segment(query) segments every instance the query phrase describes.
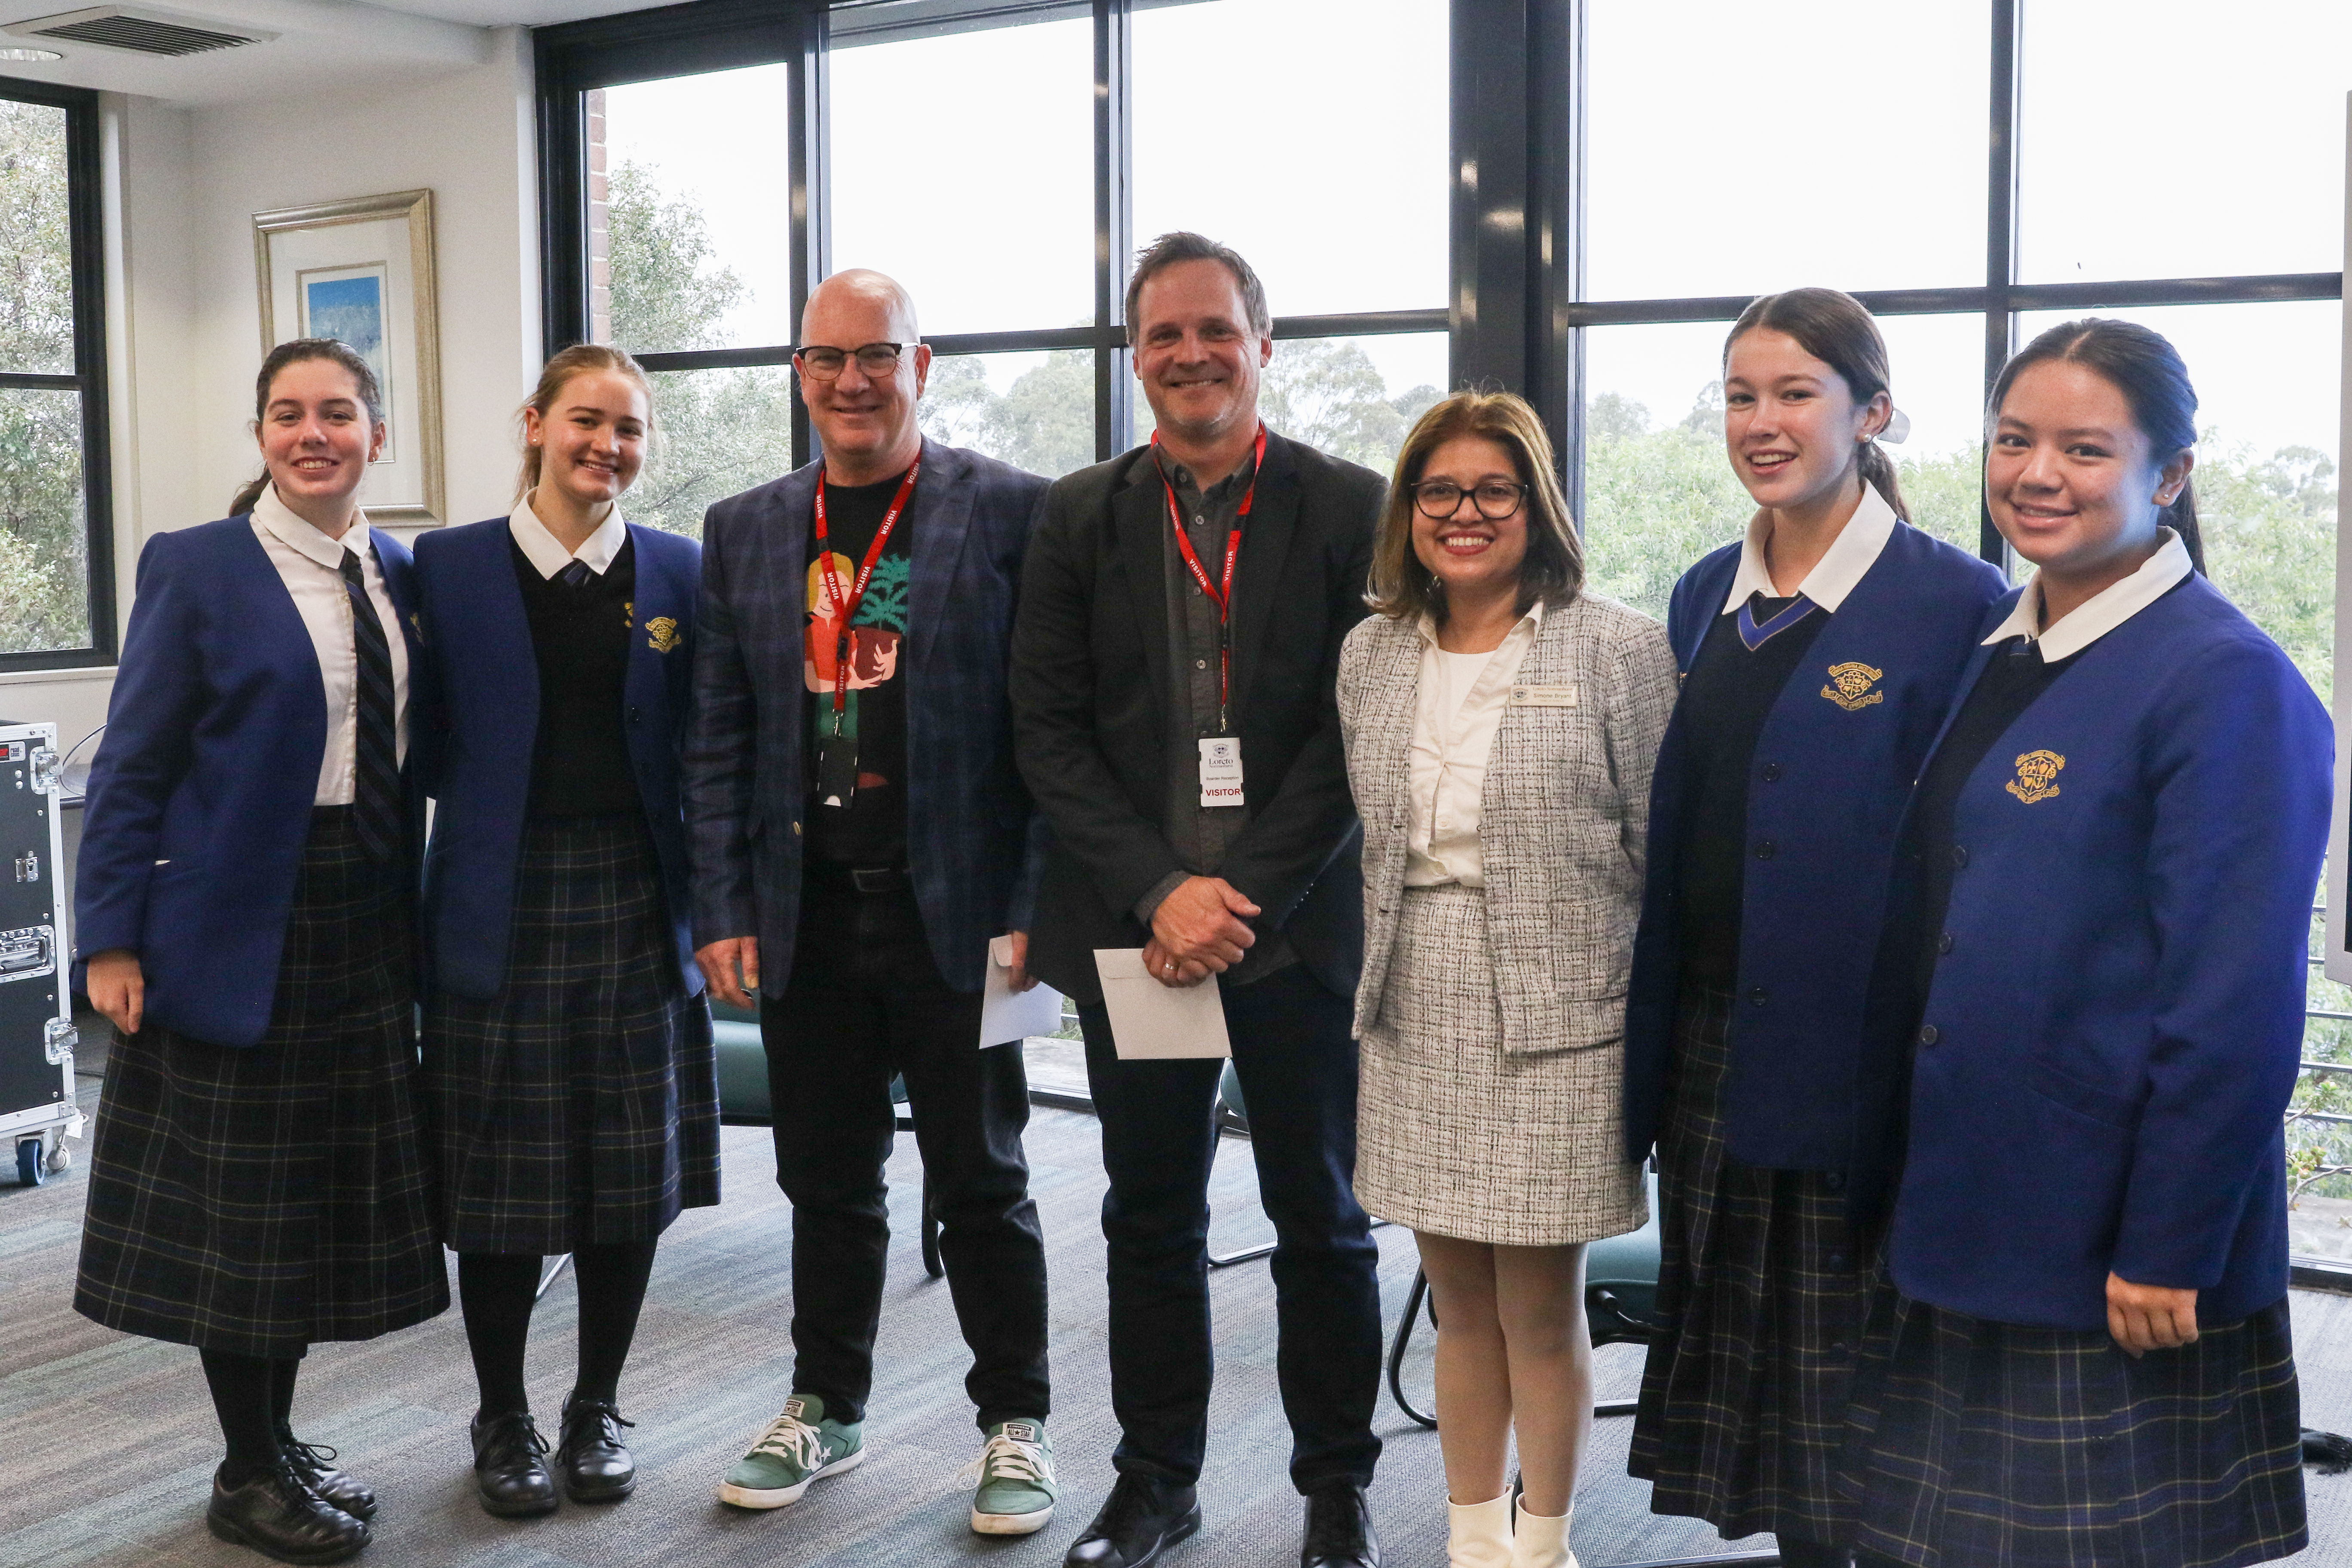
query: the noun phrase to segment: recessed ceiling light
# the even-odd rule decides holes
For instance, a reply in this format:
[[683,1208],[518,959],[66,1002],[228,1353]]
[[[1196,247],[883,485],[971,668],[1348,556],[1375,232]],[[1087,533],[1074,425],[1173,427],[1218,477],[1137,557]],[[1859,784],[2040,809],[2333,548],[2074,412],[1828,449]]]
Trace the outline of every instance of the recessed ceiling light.
[[38,48],[12,47],[0,49],[0,61],[15,63],[31,63],[58,61],[64,58],[60,52]]

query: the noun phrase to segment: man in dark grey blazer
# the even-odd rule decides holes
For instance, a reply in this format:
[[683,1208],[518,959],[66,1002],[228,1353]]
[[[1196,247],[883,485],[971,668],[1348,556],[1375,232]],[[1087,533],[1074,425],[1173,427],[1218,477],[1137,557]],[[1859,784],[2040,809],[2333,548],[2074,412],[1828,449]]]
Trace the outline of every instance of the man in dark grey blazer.
[[698,957],[717,1000],[742,1007],[767,975],[759,1013],[772,1089],[778,1180],[793,1205],[792,1398],[723,1480],[721,1499],[751,1509],[795,1503],[814,1479],[860,1463],[888,1234],[882,1173],[894,1137],[891,1077],[903,1077],[941,1233],[941,1258],[973,1364],[966,1384],[985,1437],[971,1524],[982,1533],[1028,1534],[1050,1520],[1055,1490],[1049,1444],[1045,1258],[1022,1142],[1028,1101],[1020,1045],[977,1048],[991,941],[1007,937],[1013,986],[1026,989],[1025,945],[1036,866],[1031,805],[1013,763],[1005,669],[1015,591],[1044,479],[922,437],[915,411],[930,360],[906,290],[879,273],[852,270],[832,276],[810,295],[794,363],[823,458],[774,482],[713,505],[706,520],[693,711],[684,770]]
[[1212,1373],[1204,1255],[1218,1061],[1119,1059],[1096,973],[1096,949],[1138,949],[1162,984],[1218,984],[1265,1208],[1275,1225],[1279,1387],[1295,1438],[1290,1476],[1308,1501],[1302,1562],[1309,1568],[1368,1568],[1379,1559],[1363,1499],[1381,1447],[1370,1428],[1381,1352],[1375,1246],[1353,1194],[1357,1059],[1349,1016],[1362,946],[1358,826],[1345,773],[1333,686],[1341,641],[1362,616],[1381,479],[1263,429],[1257,413],[1258,378],[1273,350],[1264,289],[1242,257],[1193,234],[1166,235],[1139,259],[1126,303],[1137,373],[1157,419],[1156,443],[1056,482],[1029,549],[1013,647],[1013,692],[1023,771],[1053,832],[1031,941],[1037,973],[1078,1000],[1110,1191],[1106,1203],[1117,1486],[1066,1560],[1076,1568],[1139,1568],[1194,1531]]

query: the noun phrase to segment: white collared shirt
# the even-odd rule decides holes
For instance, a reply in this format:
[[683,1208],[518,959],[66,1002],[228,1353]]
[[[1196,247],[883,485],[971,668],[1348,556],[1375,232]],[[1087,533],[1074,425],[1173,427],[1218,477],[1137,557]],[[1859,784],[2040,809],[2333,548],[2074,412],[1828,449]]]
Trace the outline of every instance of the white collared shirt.
[[1439,647],[1434,622],[1425,614],[1418,626],[1423,643],[1414,721],[1409,741],[1406,887],[1431,887],[1455,881],[1467,888],[1484,888],[1480,831],[1484,777],[1516,676],[1540,626],[1543,605],[1538,601],[1512,627],[1491,653],[1453,654]]
[[404,762],[408,742],[408,657],[399,612],[389,595],[363,513],[357,512],[341,539],[332,539],[289,510],[270,487],[264,489],[249,516],[254,533],[280,575],[311,639],[322,679],[329,728],[313,803],[319,805],[350,805],[355,797],[357,704],[357,660],[352,607],[341,570],[347,551],[359,554],[363,584],[385,633],[394,676],[397,756]]
[[[1833,614],[1878,559],[1899,521],[1893,509],[1874,486],[1864,482],[1859,506],[1796,591],[1825,612]],[[1755,593],[1775,599],[1788,596],[1776,586],[1765,562],[1771,524],[1768,511],[1759,509],[1748,526],[1742,546],[1738,567],[1720,614],[1733,614]]]
[[2038,642],[2044,661],[2054,662],[2078,653],[2155,602],[2194,571],[2189,552],[2177,531],[2168,526],[2159,530],[2162,542],[2157,551],[2133,573],[2094,595],[2043,631],[2039,574],[2029,582],[2008,617],[1982,641],[1988,646],[2019,635]]
[[543,579],[553,579],[570,562],[577,558],[601,577],[609,568],[627,538],[626,526],[616,505],[607,504],[604,519],[575,552],[566,549],[534,510],[535,488],[522,498],[509,517],[509,528],[514,541]]

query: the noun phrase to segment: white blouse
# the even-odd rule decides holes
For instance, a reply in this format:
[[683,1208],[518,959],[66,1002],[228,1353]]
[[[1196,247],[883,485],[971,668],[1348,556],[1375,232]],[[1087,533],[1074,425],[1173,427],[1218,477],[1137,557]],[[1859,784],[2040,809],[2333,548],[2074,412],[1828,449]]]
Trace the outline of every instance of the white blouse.
[[1486,653],[1452,654],[1438,647],[1434,624],[1425,616],[1420,625],[1423,646],[1408,763],[1407,858],[1403,879],[1406,887],[1432,887],[1455,882],[1469,888],[1485,887],[1480,831],[1484,777],[1517,673],[1541,625],[1540,602],[1517,622],[1496,649]]
[[408,744],[409,668],[401,616],[390,597],[363,513],[357,513],[341,538],[331,538],[287,507],[271,487],[257,498],[250,519],[256,536],[278,573],[312,641],[321,678],[329,726],[313,801],[316,805],[350,805],[355,797],[358,676],[352,603],[341,573],[346,552],[358,552],[362,582],[386,635],[394,675],[397,756],[404,762]]

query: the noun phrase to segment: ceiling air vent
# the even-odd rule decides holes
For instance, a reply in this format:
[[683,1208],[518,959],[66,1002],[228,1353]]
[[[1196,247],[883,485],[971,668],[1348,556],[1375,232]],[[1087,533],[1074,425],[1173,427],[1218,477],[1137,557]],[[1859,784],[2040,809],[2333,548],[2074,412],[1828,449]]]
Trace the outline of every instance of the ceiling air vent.
[[59,40],[158,56],[183,57],[268,41],[278,37],[278,33],[147,6],[106,5],[20,22],[0,30],[11,35]]

